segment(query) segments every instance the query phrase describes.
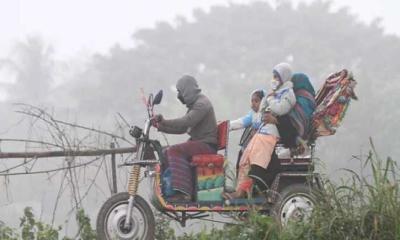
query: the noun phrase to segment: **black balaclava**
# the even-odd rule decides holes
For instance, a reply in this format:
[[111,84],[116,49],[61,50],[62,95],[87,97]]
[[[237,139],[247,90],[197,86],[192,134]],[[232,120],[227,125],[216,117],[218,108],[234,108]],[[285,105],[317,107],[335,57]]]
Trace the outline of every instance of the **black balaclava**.
[[176,85],[178,92],[177,98],[184,104],[188,106],[192,105],[197,99],[201,91],[201,90],[198,85],[196,80],[194,77],[187,75],[183,75],[178,81]]

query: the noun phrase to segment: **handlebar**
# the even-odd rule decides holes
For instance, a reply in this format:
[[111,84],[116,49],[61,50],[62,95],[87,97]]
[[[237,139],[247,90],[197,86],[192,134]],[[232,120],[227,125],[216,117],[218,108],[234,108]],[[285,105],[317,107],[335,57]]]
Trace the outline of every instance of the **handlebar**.
[[147,137],[149,136],[149,131],[151,126],[158,128],[158,122],[155,117],[154,110],[154,105],[156,105],[160,103],[163,95],[163,91],[161,89],[154,97],[154,95],[150,93],[147,99],[142,88],[141,89],[142,99],[144,104],[145,104],[148,115],[148,119],[146,120],[145,127],[143,133],[144,136]]

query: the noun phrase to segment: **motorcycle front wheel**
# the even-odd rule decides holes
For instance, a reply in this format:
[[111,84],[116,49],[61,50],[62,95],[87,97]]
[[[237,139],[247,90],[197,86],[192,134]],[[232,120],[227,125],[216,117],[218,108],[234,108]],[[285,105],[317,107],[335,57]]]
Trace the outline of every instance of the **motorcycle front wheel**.
[[150,207],[144,199],[137,195],[134,198],[129,228],[124,226],[126,221],[128,204],[129,194],[125,192],[115,194],[111,197],[103,204],[97,217],[96,229],[97,233],[97,239],[102,240],[153,240],[155,236],[155,222],[153,213]]

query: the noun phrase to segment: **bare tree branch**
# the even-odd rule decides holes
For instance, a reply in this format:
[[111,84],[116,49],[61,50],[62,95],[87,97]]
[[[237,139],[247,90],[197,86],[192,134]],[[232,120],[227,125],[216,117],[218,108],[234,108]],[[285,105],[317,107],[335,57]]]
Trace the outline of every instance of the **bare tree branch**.
[[25,172],[7,173],[1,173],[0,176],[10,176],[23,175],[42,174],[47,174],[53,172],[59,171],[66,170],[74,168],[77,168],[89,165],[99,160],[101,158],[99,157],[88,162],[80,164],[74,165],[75,166],[62,167],[54,169],[46,170],[31,172]]
[[22,166],[24,166],[29,163],[29,162],[34,161],[35,158],[31,158],[33,159],[25,160],[21,163],[14,166],[8,168],[4,170],[0,171],[0,173],[8,172],[14,169],[18,168]]
[[[137,151],[136,147],[121,147],[120,143],[128,144],[132,146],[135,144],[124,137],[126,128],[130,126],[120,113],[118,113],[120,119],[116,119],[117,123],[117,129],[111,133],[106,131],[60,120],[55,118],[53,112],[27,104],[14,104],[22,108],[15,112],[30,118],[28,129],[28,135],[27,139],[23,139],[0,138],[0,142],[20,142],[25,143],[25,152],[2,152],[0,149],[0,159],[9,159],[14,158],[25,159],[19,163],[9,167],[4,163],[4,170],[0,170],[0,177],[4,176],[7,185],[9,176],[47,174],[48,181],[57,174],[62,172],[64,175],[57,175],[62,178],[58,190],[52,214],[52,224],[54,224],[57,210],[66,192],[68,192],[68,198],[71,202],[71,209],[70,213],[80,208],[84,199],[89,195],[90,190],[97,188],[104,194],[104,186],[98,187],[96,180],[104,168],[107,181],[109,181],[108,174],[107,163],[104,159],[106,155],[113,154],[120,154],[124,158],[123,154],[127,154],[130,158],[133,153]],[[53,169],[36,169],[40,162],[39,158],[57,158],[60,157],[66,157],[61,166],[53,166]],[[92,166],[97,168],[93,179],[92,175],[86,177],[86,168],[92,170]],[[108,146],[110,140],[114,142],[118,148],[109,149]],[[86,157],[94,155],[94,159],[83,161],[80,157]],[[86,189],[83,189],[83,184],[87,187],[85,179],[89,179],[90,183]],[[99,164],[99,159],[103,159]]]
[[[53,125],[50,121],[45,119],[43,115],[51,116],[42,109],[28,104],[18,103],[14,105],[29,107],[28,108],[27,110],[19,110],[15,112],[27,115],[41,119],[44,121],[46,121],[52,125]],[[116,135],[111,133],[93,128],[88,127],[76,124],[69,123],[64,121],[55,119],[51,117],[52,121],[55,123],[57,123],[73,127],[84,129],[90,131],[101,133],[101,134],[110,136],[117,139],[120,139],[128,143],[133,144],[135,144],[124,137]],[[37,111],[40,113],[35,113],[32,109]]]
[[52,215],[51,225],[53,226],[54,224],[56,212],[58,205],[59,202],[64,190],[64,183],[66,176],[68,173],[66,170],[62,179],[61,182],[59,189],[57,193],[56,202],[55,202],[53,210]]

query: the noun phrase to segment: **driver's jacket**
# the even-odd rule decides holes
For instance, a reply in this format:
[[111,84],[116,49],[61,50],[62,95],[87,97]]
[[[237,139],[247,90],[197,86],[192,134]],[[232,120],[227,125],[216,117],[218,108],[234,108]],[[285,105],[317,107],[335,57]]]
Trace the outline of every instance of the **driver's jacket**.
[[175,134],[179,134],[188,133],[190,136],[190,140],[194,141],[198,141],[210,144],[217,145],[217,126],[215,114],[213,107],[209,99],[203,94],[199,93],[194,102],[188,106],[188,111],[183,117],[174,119],[166,120],[161,121],[159,125],[158,130],[166,133]]

